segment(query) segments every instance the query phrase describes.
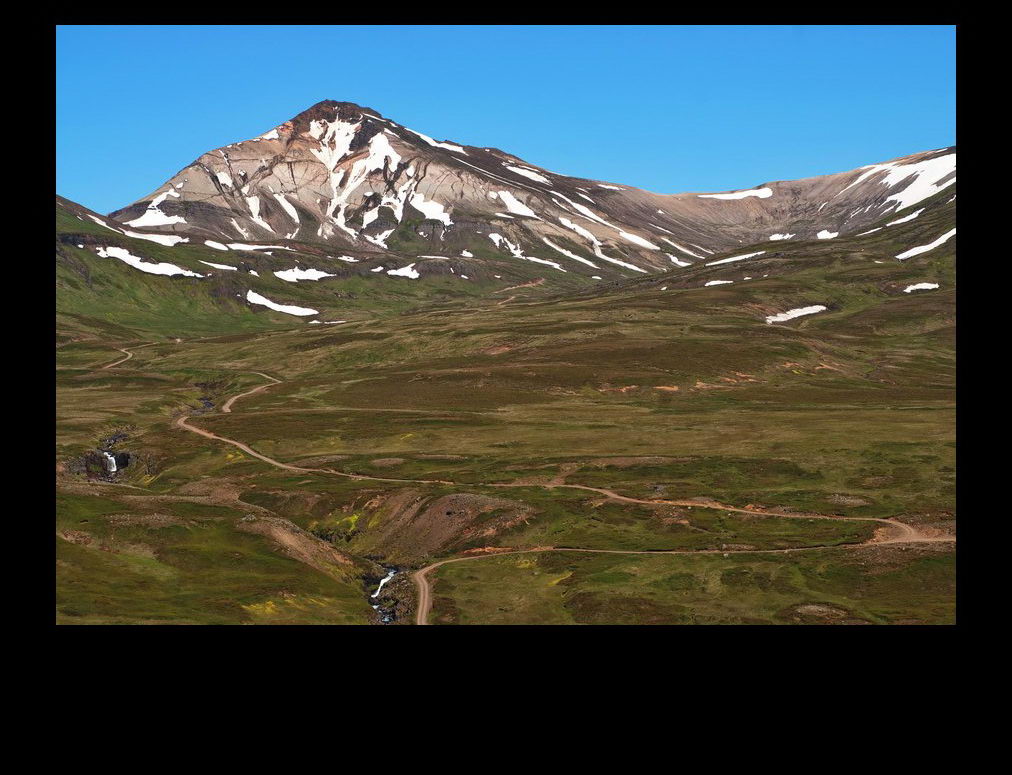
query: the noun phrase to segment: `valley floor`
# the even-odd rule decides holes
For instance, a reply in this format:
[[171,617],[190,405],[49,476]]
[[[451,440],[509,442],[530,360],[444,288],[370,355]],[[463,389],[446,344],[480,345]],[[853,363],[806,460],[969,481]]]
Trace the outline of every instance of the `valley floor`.
[[[615,303],[595,298],[548,303],[525,299],[442,315],[421,312],[325,330],[303,328],[187,339],[119,340],[83,325],[72,326],[58,346],[57,533],[59,623],[377,623],[385,616],[399,624],[488,623],[951,623],[954,619],[954,404],[951,329],[934,301],[888,332],[849,322],[778,330],[671,304],[666,296],[641,292]],[[129,465],[109,476],[99,450],[129,454]],[[375,599],[369,597],[392,566],[400,571]]]

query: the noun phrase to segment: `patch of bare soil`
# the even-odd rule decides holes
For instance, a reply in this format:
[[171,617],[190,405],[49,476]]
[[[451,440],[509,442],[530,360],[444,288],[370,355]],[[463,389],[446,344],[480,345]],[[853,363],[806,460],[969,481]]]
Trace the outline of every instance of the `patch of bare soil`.
[[695,390],[722,389],[728,388],[728,385],[719,385],[706,383],[698,379],[693,388]]
[[386,497],[375,498],[369,505],[374,504],[387,514],[382,524],[374,529],[377,538],[375,546],[377,551],[422,556],[464,543],[493,536],[533,517],[535,511],[526,504],[513,500],[468,493],[457,493],[433,498],[420,496],[417,490],[405,490]]
[[243,516],[237,523],[237,530],[267,537],[282,554],[312,567],[334,578],[347,579],[355,564],[351,558],[328,543],[318,538],[286,519],[275,517],[251,515]]
[[598,468],[612,467],[623,468],[638,466],[655,466],[675,462],[687,462],[690,458],[683,458],[659,456],[618,456],[607,458],[598,458],[588,461],[587,465]]
[[826,603],[803,603],[789,607],[778,614],[779,618],[802,624],[839,624],[864,623],[863,620],[854,617],[851,612],[844,608]]
[[871,502],[867,499],[856,496],[852,496],[841,494],[832,494],[826,498],[826,501],[837,505],[852,506],[863,506],[870,505]]
[[346,460],[351,456],[347,455],[326,455],[300,459],[294,462],[294,464],[306,468],[323,466],[328,464]]
[[93,543],[94,537],[90,534],[83,531],[75,530],[63,530],[58,533],[59,536],[70,543],[88,546]]
[[544,284],[546,278],[538,278],[535,280],[517,285],[504,288],[494,292],[495,293],[500,293],[512,290],[529,287],[535,287]]
[[127,526],[139,526],[157,529],[167,527],[193,524],[193,522],[172,515],[160,513],[152,513],[150,514],[120,514],[108,515],[104,518],[109,524]]
[[610,393],[615,392],[625,394],[640,387],[637,385],[629,385],[621,387],[613,387],[606,383],[598,388],[598,391],[604,393]]
[[398,466],[406,462],[406,459],[393,457],[391,458],[381,458],[370,461],[370,465],[374,467],[387,468]]

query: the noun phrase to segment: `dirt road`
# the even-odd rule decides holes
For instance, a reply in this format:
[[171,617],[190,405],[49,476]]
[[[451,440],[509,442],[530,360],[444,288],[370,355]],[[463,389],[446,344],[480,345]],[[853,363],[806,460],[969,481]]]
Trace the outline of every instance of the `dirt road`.
[[[133,357],[134,353],[126,348],[114,348],[121,352],[125,353],[126,357],[109,364],[102,366],[100,370],[103,370],[111,368],[125,362]],[[133,349],[138,349],[150,346],[157,343],[152,342],[152,343],[143,344],[134,346]]]
[[263,385],[258,386],[246,392],[234,396],[229,399],[222,405],[221,410],[224,413],[231,413],[231,407],[233,403],[239,399],[265,390],[275,384],[280,384],[281,381],[261,372],[251,372],[272,381]]
[[513,550],[461,557],[450,558],[433,563],[414,572],[412,578],[418,590],[416,617],[416,625],[428,625],[432,606],[431,583],[427,575],[433,570],[450,563],[484,559],[500,556],[533,553],[556,552],[591,553],[629,555],[718,555],[726,556],[734,554],[788,554],[821,550],[841,550],[893,544],[932,543],[950,543],[956,540],[954,536],[929,536],[906,524],[890,519],[827,517],[820,518],[857,521],[876,521],[888,524],[893,531],[893,535],[884,538],[878,537],[860,543],[758,550],[728,550],[714,549],[692,550],[623,550],[540,547]]
[[[189,424],[187,415],[180,415],[174,423],[177,427],[236,447],[256,458],[278,468],[304,473],[320,473],[358,480],[421,484],[439,484],[466,487],[573,489],[596,493],[610,500],[649,505],[672,505],[715,509],[758,516],[798,519],[815,519],[839,521],[876,522],[885,526],[889,533],[861,543],[759,550],[621,550],[539,547],[444,559],[416,571],[411,575],[418,590],[416,624],[427,625],[432,603],[430,572],[449,563],[468,561],[503,555],[550,552],[574,552],[631,555],[782,554],[831,549],[853,549],[875,545],[955,542],[955,536],[931,536],[911,525],[889,518],[851,517],[735,507],[711,499],[691,500],[640,499],[621,495],[609,489],[554,481],[546,484],[480,483],[460,483],[449,481],[390,478],[348,473],[326,468],[301,467],[281,462],[260,453],[242,442],[222,436]],[[282,381],[259,372],[253,372],[272,381],[230,398],[222,407],[222,412],[230,412],[232,404],[238,399],[266,389]]]

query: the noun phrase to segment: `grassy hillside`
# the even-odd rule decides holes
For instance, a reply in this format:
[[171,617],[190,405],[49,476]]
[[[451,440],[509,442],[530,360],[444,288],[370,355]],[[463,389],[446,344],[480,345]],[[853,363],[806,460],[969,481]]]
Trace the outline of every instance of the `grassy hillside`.
[[[407,569],[489,548],[559,547],[634,550],[719,550],[702,556],[535,554],[450,563],[432,571],[435,622],[678,623],[952,622],[953,543],[825,549],[795,554],[728,554],[719,552],[853,545],[871,539],[881,523],[791,518],[790,512],[899,520],[941,534],[955,525],[955,239],[901,262],[896,255],[934,240],[954,226],[953,189],[928,202],[918,218],[857,237],[746,246],[722,258],[762,251],[757,257],[580,289],[543,284],[502,292],[503,284],[439,276],[412,281],[351,271],[338,280],[292,283],[228,272],[202,279],[146,275],[121,262],[96,256],[93,244],[132,245],[146,257],[203,273],[201,260],[236,263],[233,254],[185,245],[166,247],[121,236],[58,208],[57,420],[59,611],[60,621],[293,622],[375,622],[368,598],[388,563]],[[240,278],[270,298],[321,309],[320,320],[347,319],[342,325],[316,325],[248,305],[235,296]],[[130,465],[105,482],[85,460],[101,447],[133,455]],[[231,445],[178,428],[179,415],[191,415],[191,425],[246,445],[275,460],[309,470],[284,471]],[[386,589],[402,623],[409,620],[415,590],[404,575]],[[630,503],[562,485],[596,486],[633,499],[679,501],[682,505]],[[814,304],[823,311],[770,326],[765,317]],[[222,409],[229,398],[268,382],[261,373],[282,381]],[[712,504],[779,512],[757,517]],[[903,292],[916,283],[938,283],[938,290]]]

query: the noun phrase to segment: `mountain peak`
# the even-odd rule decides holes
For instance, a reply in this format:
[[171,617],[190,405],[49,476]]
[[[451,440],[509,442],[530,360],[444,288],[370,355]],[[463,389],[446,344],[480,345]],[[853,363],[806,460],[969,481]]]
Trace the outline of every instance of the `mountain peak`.
[[346,121],[356,121],[364,114],[370,114],[382,119],[382,115],[373,109],[350,102],[326,99],[320,101],[293,117],[290,121],[294,126],[306,125],[315,120],[323,120],[332,121],[339,118]]

